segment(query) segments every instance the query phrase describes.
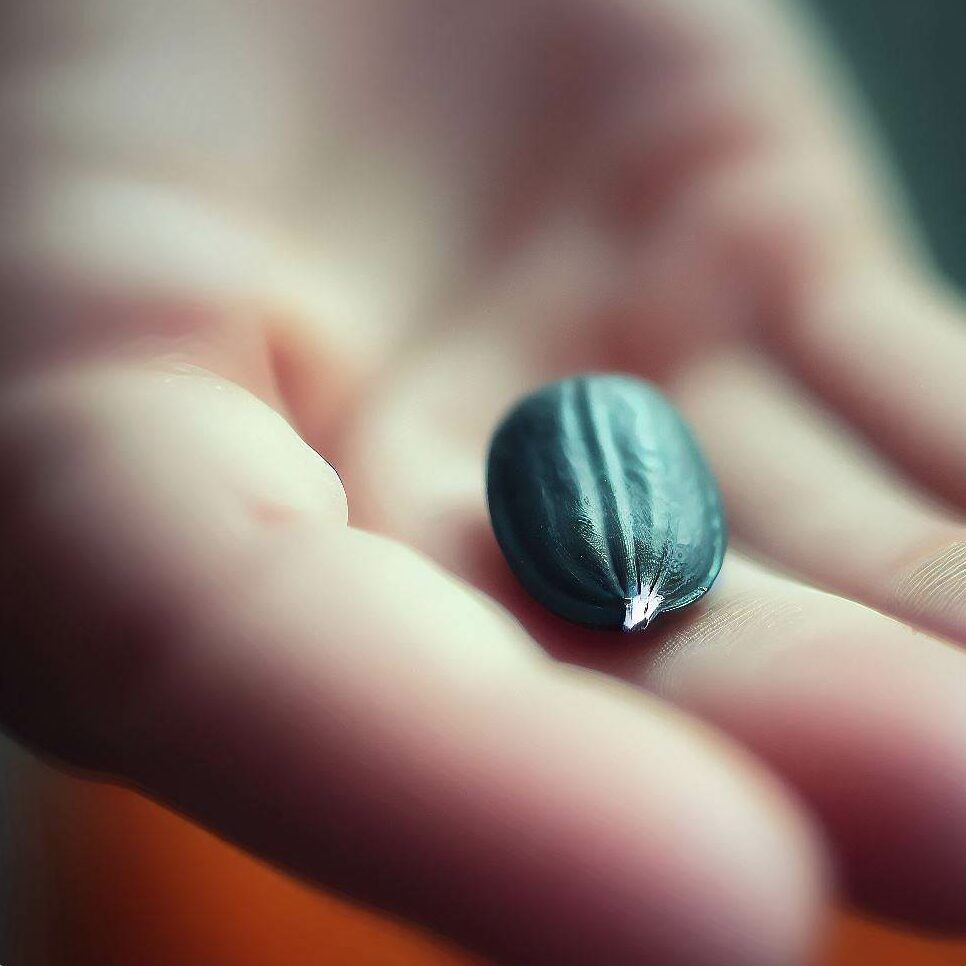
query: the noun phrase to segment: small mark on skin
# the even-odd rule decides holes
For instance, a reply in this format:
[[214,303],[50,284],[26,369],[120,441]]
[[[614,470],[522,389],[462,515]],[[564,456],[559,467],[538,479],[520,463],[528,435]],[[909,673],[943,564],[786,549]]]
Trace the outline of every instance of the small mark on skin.
[[897,581],[894,591],[896,605],[900,614],[914,619],[919,618],[937,620],[947,623],[966,622],[966,539],[947,545],[905,571]]
[[250,504],[250,509],[253,519],[259,523],[271,526],[288,525],[296,522],[304,517],[304,513],[294,507],[270,500],[260,499],[253,499]]
[[704,653],[713,653],[716,658],[728,653],[745,641],[756,641],[753,647],[757,648],[763,632],[768,632],[767,644],[771,644],[774,638],[771,632],[785,631],[805,619],[806,607],[798,601],[748,592],[735,595],[710,605],[694,622],[675,630],[664,642],[654,657],[649,670],[652,686],[661,691],[671,684],[683,664]]

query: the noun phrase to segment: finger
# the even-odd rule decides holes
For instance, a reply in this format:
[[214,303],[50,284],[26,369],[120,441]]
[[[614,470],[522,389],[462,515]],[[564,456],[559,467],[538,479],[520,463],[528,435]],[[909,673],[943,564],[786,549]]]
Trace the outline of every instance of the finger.
[[[691,335],[697,324],[707,339],[739,329],[764,337],[819,393],[865,431],[875,445],[951,503],[966,506],[966,448],[955,417],[966,405],[962,375],[966,361],[966,327],[961,299],[943,283],[922,244],[886,162],[850,102],[846,85],[832,86],[819,49],[791,40],[787,24],[766,15],[765,4],[744,4],[759,26],[740,41],[730,31],[731,50],[694,91],[641,122],[650,150],[627,155],[633,179],[628,194],[617,194],[621,210],[635,211],[635,184],[644,184],[646,198],[659,197],[659,216],[640,223],[657,237],[654,271],[639,272],[630,290],[643,318],[654,318],[654,292],[672,262],[674,279],[701,279],[696,300],[690,286],[678,284],[670,297],[689,324],[678,327]],[[638,326],[644,337],[633,349],[636,364],[651,366],[650,332]]]
[[[869,908],[916,923],[966,929],[966,907],[959,900],[966,877],[962,839],[966,776],[959,752],[966,681],[966,658],[941,644],[864,607],[774,576],[730,558],[706,605],[655,625],[656,636],[620,640],[563,622],[532,601],[508,570],[490,529],[480,482],[487,436],[498,417],[532,378],[531,361],[501,351],[494,336],[453,335],[424,359],[397,373],[395,384],[369,412],[360,431],[350,479],[374,526],[415,540],[433,556],[510,607],[542,645],[559,658],[628,679],[692,708],[725,728],[767,759],[810,803],[830,831],[854,899]],[[759,492],[780,504],[783,495],[765,486]],[[663,651],[657,642],[671,634]]]
[[547,612],[523,591],[505,566],[492,535],[480,533],[481,549],[472,558],[473,578],[506,604],[541,643],[562,659],[612,674],[671,700],[718,725],[766,760],[800,793],[819,816],[835,850],[850,899],[875,913],[931,928],[960,932],[966,929],[966,904],[961,899],[966,881],[966,768],[961,753],[966,691],[966,658],[957,650],[860,605],[778,576],[732,552],[713,590],[696,607],[654,623],[648,639],[614,640],[612,635],[577,628]]
[[805,575],[815,583],[966,643],[966,571],[963,567],[966,526],[929,503],[913,488],[903,483],[836,420],[761,357],[735,353],[694,367],[677,380],[674,392],[693,421],[719,475],[735,535],[784,568]]
[[955,649],[849,601],[810,589],[733,557],[718,592],[692,618],[661,629],[656,654],[625,663],[620,672],[723,727],[776,767],[816,810],[836,848],[851,898],[875,912],[921,925],[960,932],[966,927],[966,905],[962,900],[966,878],[966,765],[961,754],[966,690],[966,658]]
[[642,962],[774,964],[804,960],[813,935],[819,886],[815,844],[794,809],[748,759],[689,719],[604,678],[549,663],[514,622],[464,585],[398,544],[347,527],[334,473],[263,403],[213,377],[94,365],[82,373],[27,383],[3,399],[4,485],[3,547],[4,607],[0,709],[7,724],[40,749],[135,784],[227,837],[289,870],[435,928],[503,962]]
[[810,307],[777,344],[784,357],[809,384],[863,430],[877,447],[953,504],[966,508],[966,441],[963,436],[961,414],[966,412],[966,317],[958,298],[946,292],[938,282],[925,282],[886,265],[873,272],[859,274],[837,288],[816,295]]

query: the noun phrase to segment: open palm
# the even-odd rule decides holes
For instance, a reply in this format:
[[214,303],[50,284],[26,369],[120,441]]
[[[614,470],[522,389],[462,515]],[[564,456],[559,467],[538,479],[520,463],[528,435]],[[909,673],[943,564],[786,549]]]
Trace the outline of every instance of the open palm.
[[[761,0],[501,0],[483,5],[442,0],[128,4],[120,0],[50,1],[4,15],[3,226],[2,443],[0,714],[9,728],[44,754],[136,785],[282,867],[439,930],[503,962],[784,964],[809,956],[832,871],[855,903],[923,926],[966,927],[966,660],[952,644],[966,641],[966,459],[966,337],[960,305],[931,275],[877,154],[843,119],[843,97],[789,13]],[[481,482],[486,441],[500,415],[521,393],[556,375],[613,368],[656,379],[690,416],[722,483],[734,544],[715,589],[686,613],[660,619],[645,636],[617,637],[568,625],[530,602],[508,573],[488,526]]]

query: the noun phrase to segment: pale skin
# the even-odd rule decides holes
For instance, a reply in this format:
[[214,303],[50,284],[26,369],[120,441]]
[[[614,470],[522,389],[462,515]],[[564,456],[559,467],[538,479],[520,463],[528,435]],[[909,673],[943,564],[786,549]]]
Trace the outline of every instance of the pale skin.
[[[8,730],[48,758],[136,786],[271,862],[508,963],[780,964],[810,961],[832,895],[906,923],[960,932],[966,927],[966,442],[966,331],[961,304],[932,271],[876,150],[803,22],[766,0],[606,0],[170,2],[47,0],[2,12],[3,327],[0,331],[0,717]],[[483,451],[496,420],[521,392],[568,371],[617,368],[656,379],[688,414],[720,478],[733,539],[719,583],[688,613],[657,619],[644,636],[591,634],[541,611],[513,582],[489,531],[482,491]]]

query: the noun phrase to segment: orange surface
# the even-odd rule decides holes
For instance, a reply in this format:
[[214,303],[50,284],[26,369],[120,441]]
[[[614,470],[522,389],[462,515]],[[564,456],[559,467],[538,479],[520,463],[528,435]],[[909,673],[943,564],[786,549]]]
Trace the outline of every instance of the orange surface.
[[[269,963],[290,966],[469,966],[471,959],[422,934],[298,885],[165,811],[128,792],[70,779],[44,771],[40,783],[46,836],[58,887],[46,909],[44,931],[57,942],[50,952],[53,962],[80,966],[164,966],[198,964],[209,966],[264,966]],[[842,916],[837,923],[830,954],[822,966],[966,966],[966,943],[950,944],[907,935]]]

